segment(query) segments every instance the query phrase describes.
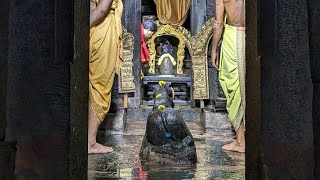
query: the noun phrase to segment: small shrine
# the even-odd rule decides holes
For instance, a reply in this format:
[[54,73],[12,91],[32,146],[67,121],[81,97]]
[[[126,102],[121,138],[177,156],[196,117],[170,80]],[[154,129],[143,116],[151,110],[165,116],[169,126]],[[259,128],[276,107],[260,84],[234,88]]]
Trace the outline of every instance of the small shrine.
[[[218,84],[216,71],[211,68],[209,46],[211,45],[212,29],[214,20],[213,13],[209,8],[214,5],[210,3],[206,5],[206,10],[202,12],[201,3],[195,3],[190,0],[177,1],[163,0],[135,0],[130,2],[124,1],[124,20],[123,42],[124,52],[124,63],[119,81],[119,92],[125,93],[124,107],[131,106],[126,103],[137,103],[136,106],[153,106],[153,86],[160,81],[165,81],[170,84],[174,92],[174,104],[179,106],[204,108],[206,104],[222,106],[219,97],[222,94]],[[142,24],[147,21],[151,21],[157,25],[156,29],[149,39],[145,40],[148,56],[147,62],[141,60],[141,44],[144,43],[141,37],[143,29],[138,32]],[[139,16],[140,22],[137,21],[130,12],[140,12]],[[129,100],[128,96],[130,93],[134,95],[135,100]]]

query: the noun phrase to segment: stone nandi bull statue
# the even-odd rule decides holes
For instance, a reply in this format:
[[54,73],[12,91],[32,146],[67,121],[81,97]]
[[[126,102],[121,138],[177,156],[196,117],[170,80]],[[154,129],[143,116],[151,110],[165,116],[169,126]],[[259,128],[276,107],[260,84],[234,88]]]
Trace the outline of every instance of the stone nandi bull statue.
[[148,116],[145,135],[142,144],[140,151],[140,157],[144,160],[152,160],[171,159],[177,161],[189,163],[196,163],[197,160],[196,149],[193,138],[180,113],[173,108],[173,102],[170,96],[172,92],[171,88],[163,81],[159,81],[159,85],[155,85],[154,88],[153,94],[155,98],[154,101],[154,106],[152,111]]

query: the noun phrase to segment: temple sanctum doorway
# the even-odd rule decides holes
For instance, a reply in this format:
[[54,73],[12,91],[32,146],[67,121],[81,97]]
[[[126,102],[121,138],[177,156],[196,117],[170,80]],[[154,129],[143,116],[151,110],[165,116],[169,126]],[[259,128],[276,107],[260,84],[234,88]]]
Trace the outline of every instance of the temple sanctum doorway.
[[[146,0],[140,1],[136,0],[134,1],[124,1],[124,10],[122,19],[123,31],[124,62],[121,73],[115,80],[112,101],[111,113],[120,108],[127,110],[121,112],[126,113],[126,117],[134,117],[146,111],[149,111],[153,104],[152,95],[153,85],[162,80],[170,84],[174,93],[174,103],[176,108],[186,112],[188,119],[200,120],[201,112],[208,111],[225,111],[225,98],[218,81],[217,72],[212,66],[210,61],[211,55],[211,41],[213,32],[214,14],[215,1],[201,2],[187,1],[182,5],[178,15],[170,12],[177,11],[176,7],[171,6],[169,11],[162,7],[157,7],[155,1],[151,0]],[[157,29],[150,39],[146,40],[147,50],[150,57],[147,63],[143,63],[141,59],[141,35],[140,26],[146,21],[152,21],[157,25]],[[162,52],[161,48],[169,46],[172,52],[170,53],[171,61],[166,61],[168,53]],[[171,72],[164,72],[164,66],[171,68]],[[163,2],[157,4],[164,6]]]

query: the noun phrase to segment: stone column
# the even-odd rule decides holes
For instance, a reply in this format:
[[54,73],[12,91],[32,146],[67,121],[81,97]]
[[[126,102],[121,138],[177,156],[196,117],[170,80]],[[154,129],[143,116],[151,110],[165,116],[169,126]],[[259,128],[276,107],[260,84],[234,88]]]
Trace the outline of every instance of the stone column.
[[[310,65],[309,37],[308,24],[308,14],[307,1],[301,0],[277,0],[273,1],[260,1],[261,19],[260,25],[261,35],[261,105],[261,130],[263,170],[268,179],[314,179],[314,157],[313,134],[312,103],[313,96]],[[253,120],[248,118],[248,123]]]
[[261,89],[260,91],[261,83],[261,62],[259,56],[259,48],[258,44],[259,40],[258,32],[258,14],[258,0],[246,0],[246,66],[247,70],[246,75],[246,129],[246,153],[245,157],[246,163],[246,179],[250,180],[261,179],[262,174],[261,171]]
[[87,151],[88,143],[88,107],[89,63],[89,22],[90,18],[89,11],[89,0],[77,0],[73,1],[74,5],[73,10],[74,15],[73,18],[73,30],[74,44],[73,48],[74,53],[73,62],[70,66],[70,103],[69,144],[69,180],[87,180],[88,162],[88,149]]
[[196,34],[200,29],[205,22],[206,20],[207,12],[206,8],[207,8],[206,0],[192,0],[190,9],[189,14],[190,12],[190,31],[192,36]]
[[8,37],[9,31],[8,33],[9,15],[9,0],[5,0],[7,1],[1,1],[0,4],[0,28],[0,40],[0,83],[1,81],[0,88],[0,141],[4,141],[5,136],[6,118],[6,106],[5,108],[6,103],[6,99],[7,71],[7,57]]
[[124,4],[124,16],[122,24],[124,24],[124,25],[128,32],[132,34],[134,37],[134,52],[133,57],[133,73],[135,81],[134,80],[136,89],[135,88],[134,97],[130,97],[129,100],[129,108],[139,108],[141,104],[142,100],[142,95],[141,88],[142,90],[141,74],[141,70],[140,49],[140,25],[142,20],[141,17],[141,0],[126,0]]
[[6,121],[6,106],[7,72],[7,66],[8,38],[9,30],[8,32],[9,20],[9,11],[10,1],[6,0],[0,2],[0,60],[0,116],[0,175],[1,179],[14,179],[15,150],[14,145],[11,144],[5,141],[6,129],[7,124]]
[[320,25],[320,5],[317,0],[309,0],[308,3],[309,26],[310,51],[311,67],[311,73],[313,84],[313,121],[314,139],[314,143],[315,173],[315,179],[319,179],[320,177],[320,120],[320,65],[320,33],[319,29]]
[[[69,62],[72,59],[56,59],[55,44],[56,31],[55,16],[59,11],[55,13],[55,1],[50,0],[34,1],[18,1],[12,0],[13,6],[11,20],[9,31],[8,78],[7,93],[7,105],[6,105],[9,135],[5,138],[12,140],[17,140],[17,145],[15,175],[15,179],[68,179],[69,151],[69,135],[70,107],[69,103],[70,97],[70,75]],[[60,33],[70,33],[67,27],[66,31]]]

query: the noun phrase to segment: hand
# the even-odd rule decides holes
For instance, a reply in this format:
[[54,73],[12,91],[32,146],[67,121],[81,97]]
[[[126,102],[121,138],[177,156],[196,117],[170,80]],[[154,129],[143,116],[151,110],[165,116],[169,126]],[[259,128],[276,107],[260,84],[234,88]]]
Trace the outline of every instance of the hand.
[[215,50],[212,50],[211,57],[212,66],[216,69],[219,70],[218,60],[218,56]]

